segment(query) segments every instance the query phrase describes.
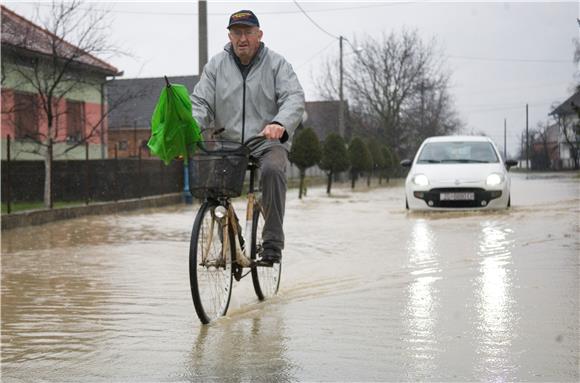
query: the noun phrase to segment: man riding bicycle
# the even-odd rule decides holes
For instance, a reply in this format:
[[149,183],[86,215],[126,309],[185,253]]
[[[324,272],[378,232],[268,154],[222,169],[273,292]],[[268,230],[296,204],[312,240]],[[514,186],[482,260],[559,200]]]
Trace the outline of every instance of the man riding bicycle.
[[265,216],[262,261],[271,264],[280,262],[284,241],[283,223],[287,185],[285,172],[288,155],[288,143],[282,144],[294,131],[302,119],[304,111],[304,92],[292,67],[283,57],[266,47],[261,41],[263,35],[258,19],[252,11],[242,10],[231,15],[228,26],[230,42],[224,47],[224,51],[212,57],[205,66],[202,74],[191,96],[193,116],[202,130],[214,123],[216,131],[223,129],[223,138],[243,143],[255,135],[264,135],[267,139],[252,149],[252,155],[259,159],[261,174],[262,202]]

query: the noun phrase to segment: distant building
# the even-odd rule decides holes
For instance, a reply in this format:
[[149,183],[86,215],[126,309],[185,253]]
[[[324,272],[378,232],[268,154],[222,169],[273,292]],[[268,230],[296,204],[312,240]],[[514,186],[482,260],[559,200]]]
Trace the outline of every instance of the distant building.
[[[304,126],[313,128],[321,142],[331,133],[339,133],[338,123],[339,119],[339,111],[340,101],[331,100],[329,101],[316,101],[306,102],[305,108],[307,117]],[[350,125],[348,122],[348,109],[345,101],[343,101],[345,104],[345,140],[349,140],[351,132]]]
[[[6,158],[6,137],[11,136],[11,157],[18,159],[43,159],[37,154],[33,153],[37,141],[43,141],[48,131],[48,124],[41,108],[41,99],[30,78],[35,75],[34,66],[38,63],[40,76],[51,69],[50,64],[54,57],[53,42],[58,41],[57,50],[58,59],[78,55],[78,47],[60,40],[48,31],[1,5],[1,32],[2,110],[1,121],[2,159]],[[55,122],[56,141],[52,151],[55,159],[85,158],[85,150],[83,146],[67,151],[74,144],[85,141],[90,143],[91,157],[100,158],[106,154],[107,130],[107,123],[106,119],[107,107],[104,94],[104,85],[108,76],[117,76],[122,74],[117,68],[89,54],[83,54],[75,59],[66,74],[82,75],[83,80],[54,105],[57,115]]]
[[576,155],[576,162],[580,161],[580,134],[579,130],[575,128],[580,122],[577,114],[573,107],[580,107],[580,91],[578,91],[570,97],[549,114],[556,119],[556,123],[549,128],[549,135],[554,154],[552,158],[553,162],[552,167],[556,169],[571,169],[575,167],[574,155]]
[[[147,143],[151,135],[151,126],[150,121],[162,90],[166,85],[165,79],[161,77],[150,78],[121,79],[112,81],[107,85],[108,100],[111,105],[118,104],[118,100],[126,97],[128,101],[111,110],[109,117],[109,137],[108,141],[109,157],[114,157],[116,149],[118,158],[137,157],[140,149],[143,157],[150,156]],[[175,76],[167,78],[171,83],[184,85],[191,94],[199,76]]]

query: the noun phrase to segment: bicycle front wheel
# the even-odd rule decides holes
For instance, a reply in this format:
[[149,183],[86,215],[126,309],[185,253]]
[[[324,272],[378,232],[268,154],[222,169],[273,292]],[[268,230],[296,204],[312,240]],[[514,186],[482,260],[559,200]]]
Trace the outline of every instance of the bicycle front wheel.
[[[279,288],[281,273],[281,261],[280,263],[276,263],[271,267],[266,267],[258,266],[252,268],[252,279],[255,292],[259,300],[263,300],[268,299],[277,294]],[[252,241],[251,256],[252,260],[256,260],[263,249],[263,242],[262,235],[264,223],[264,217],[260,205],[256,204],[254,207],[252,227]]]
[[232,286],[232,262],[231,245],[224,251],[221,222],[215,217],[215,208],[219,205],[215,202],[205,202],[200,208],[195,220],[190,241],[189,267],[191,291],[194,305],[197,314],[202,323],[206,324],[226,314],[230,302]]

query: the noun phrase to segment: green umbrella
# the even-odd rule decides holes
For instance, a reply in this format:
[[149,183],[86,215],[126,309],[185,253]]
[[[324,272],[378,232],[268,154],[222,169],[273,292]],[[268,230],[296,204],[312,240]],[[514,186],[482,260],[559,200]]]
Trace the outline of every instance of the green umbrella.
[[188,156],[188,152],[192,152],[196,143],[202,140],[199,127],[192,115],[192,107],[187,88],[180,84],[170,84],[166,76],[165,78],[167,86],[163,88],[151,119],[152,135],[148,142],[148,146],[153,154],[161,159],[167,165],[174,159],[181,156],[187,161]]

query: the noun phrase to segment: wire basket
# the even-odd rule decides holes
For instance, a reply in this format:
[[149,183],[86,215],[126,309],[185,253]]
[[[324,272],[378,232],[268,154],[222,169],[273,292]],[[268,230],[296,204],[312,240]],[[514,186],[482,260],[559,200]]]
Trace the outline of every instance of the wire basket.
[[204,198],[211,197],[215,198],[226,197],[233,198],[241,195],[245,176],[248,164],[249,152],[248,148],[239,143],[230,141],[204,141],[199,143],[194,155],[192,157],[192,162],[190,168],[190,189],[192,194],[198,198]]

